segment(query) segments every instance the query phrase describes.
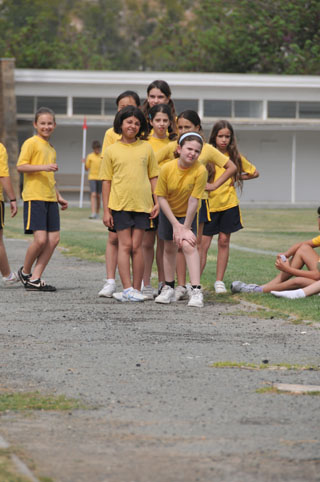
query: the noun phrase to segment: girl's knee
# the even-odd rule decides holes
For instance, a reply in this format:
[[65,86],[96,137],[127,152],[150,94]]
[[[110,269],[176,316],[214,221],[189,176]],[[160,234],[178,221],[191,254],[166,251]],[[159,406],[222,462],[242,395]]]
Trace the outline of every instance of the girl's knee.
[[229,247],[230,239],[230,234],[220,233],[218,240],[218,247],[221,248],[225,248]]

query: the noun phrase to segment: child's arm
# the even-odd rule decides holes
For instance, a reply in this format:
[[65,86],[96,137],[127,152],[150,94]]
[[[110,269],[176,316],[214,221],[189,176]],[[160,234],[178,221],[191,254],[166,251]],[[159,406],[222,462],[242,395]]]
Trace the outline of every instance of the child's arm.
[[206,191],[213,191],[217,189],[231,177],[234,175],[237,169],[235,164],[230,160],[228,160],[224,166],[225,170],[221,176],[215,181],[212,183],[207,183],[206,186]]
[[103,221],[104,225],[110,228],[114,227],[113,217],[111,211],[108,206],[111,188],[111,180],[103,180],[102,183],[102,198],[104,215],[103,216]]
[[[158,195],[158,198],[161,209],[171,224],[173,229],[173,240],[180,248],[183,240],[185,240],[194,246],[196,245],[196,237],[189,227],[189,228],[185,225],[180,224],[176,217],[174,215],[166,198]],[[197,204],[198,206],[198,200],[196,200]],[[189,205],[188,208],[189,211]]]
[[282,253],[278,253],[277,258],[277,259],[281,258],[281,254],[282,255],[286,256],[286,258],[289,258],[295,254],[297,250],[301,247],[302,244],[306,244],[309,246],[314,247],[318,247],[313,244],[313,240],[312,239],[305,241],[296,243],[290,247],[287,251]]
[[243,180],[247,180],[254,179],[259,177],[259,173],[256,169],[255,172],[251,174],[249,173],[244,173],[240,175],[240,179]]
[[60,205],[62,210],[64,210],[68,208],[68,201],[63,198],[59,192],[57,188],[56,189],[57,201]]
[[158,177],[155,177],[150,179],[151,186],[153,199],[154,201],[154,205],[152,210],[150,214],[150,219],[152,219],[156,218],[159,214],[159,204],[157,196],[155,193],[156,186]]
[[289,260],[283,261],[279,257],[276,261],[275,266],[279,271],[285,272],[291,275],[291,276],[308,278],[316,281],[320,280],[320,272],[318,269],[314,270],[305,270],[294,268],[290,266]]
[[44,165],[34,165],[30,164],[26,163],[28,164],[22,164],[17,166],[18,173],[19,172],[25,173],[32,172],[41,172],[39,171],[53,172],[58,171],[58,165],[55,163]]
[[10,177],[0,177],[0,181],[4,190],[8,196],[9,197],[10,205],[11,217],[14,217],[17,213],[17,206],[15,194],[13,188]]

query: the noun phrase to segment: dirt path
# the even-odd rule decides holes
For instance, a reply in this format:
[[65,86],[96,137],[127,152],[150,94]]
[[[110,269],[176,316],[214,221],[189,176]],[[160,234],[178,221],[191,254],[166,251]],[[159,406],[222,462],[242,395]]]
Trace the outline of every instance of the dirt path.
[[[1,416],[0,434],[33,462],[33,471],[61,482],[107,482],[282,481],[320,481],[320,423],[319,397],[255,392],[274,382],[320,385],[320,376],[318,371],[257,371],[210,367],[211,362],[226,361],[259,363],[266,359],[272,364],[280,363],[320,365],[320,329],[315,326],[296,325],[280,319],[260,319],[250,315],[250,306],[208,302],[203,310],[187,308],[184,302],[168,306],[160,306],[151,302],[134,305],[98,298],[104,272],[103,265],[67,258],[57,251],[46,272],[46,280],[60,288],[57,293],[27,293],[21,286],[9,289],[0,288],[0,357],[1,373],[0,390],[36,390],[79,398],[94,409],[63,413],[36,412],[31,415],[6,413]],[[7,239],[6,244],[12,266],[20,267],[26,248],[26,241]]]

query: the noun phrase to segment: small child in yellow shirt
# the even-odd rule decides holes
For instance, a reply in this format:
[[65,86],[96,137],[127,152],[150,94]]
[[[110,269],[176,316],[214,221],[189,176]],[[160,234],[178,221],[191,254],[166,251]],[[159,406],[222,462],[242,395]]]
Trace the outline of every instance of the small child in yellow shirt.
[[102,182],[99,178],[99,174],[101,162],[101,143],[97,140],[92,141],[92,147],[93,151],[87,156],[85,164],[85,168],[89,173],[88,177],[90,188],[91,214],[88,219],[97,219],[99,216],[100,206],[101,202]]

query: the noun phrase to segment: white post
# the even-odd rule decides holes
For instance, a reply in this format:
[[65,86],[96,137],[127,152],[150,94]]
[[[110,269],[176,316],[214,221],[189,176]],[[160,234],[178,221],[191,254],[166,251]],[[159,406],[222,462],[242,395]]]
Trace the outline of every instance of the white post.
[[87,128],[86,117],[84,117],[83,130],[83,137],[82,156],[82,164],[81,175],[80,194],[80,198],[79,207],[82,208],[83,206],[83,200],[84,182],[85,170],[86,150],[86,144]]
[[296,134],[293,134],[292,139],[292,157],[291,176],[291,203],[295,203],[296,199]]

